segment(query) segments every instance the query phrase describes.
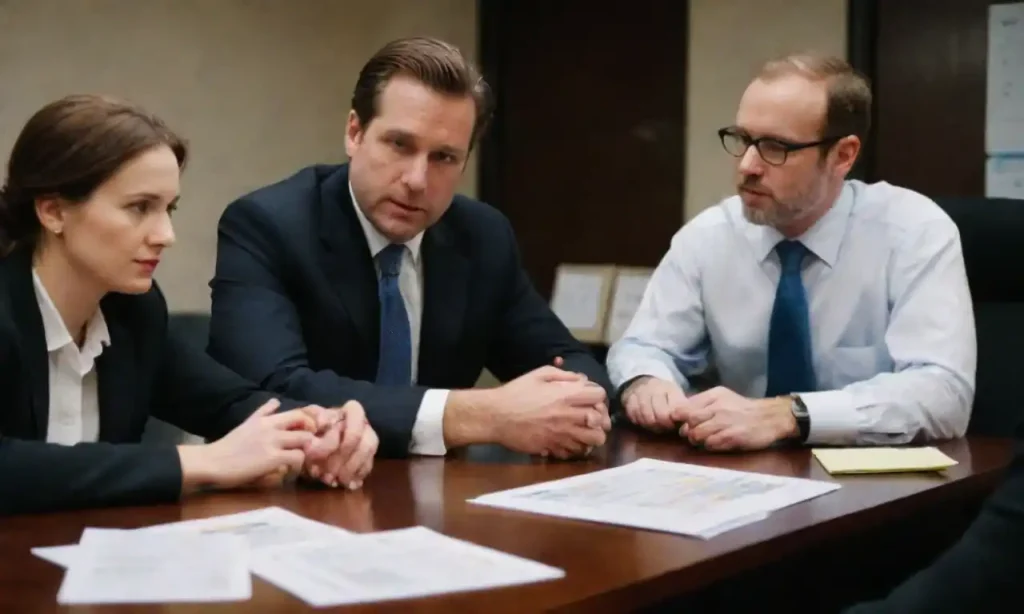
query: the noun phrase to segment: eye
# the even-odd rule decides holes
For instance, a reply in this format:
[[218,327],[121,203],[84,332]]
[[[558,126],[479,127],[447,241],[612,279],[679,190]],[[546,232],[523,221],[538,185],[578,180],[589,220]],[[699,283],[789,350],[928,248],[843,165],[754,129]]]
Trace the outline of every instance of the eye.
[[763,151],[775,154],[781,154],[786,152],[788,148],[788,145],[780,141],[770,139],[766,139],[761,142],[761,147]]
[[459,158],[449,153],[442,152],[438,152],[434,156],[436,160],[446,164],[453,164],[459,162]]
[[141,214],[145,214],[149,212],[151,205],[148,201],[137,201],[130,204],[129,208]]
[[178,207],[179,206],[177,202],[173,202],[168,205],[167,210],[168,215],[171,216],[177,211]]

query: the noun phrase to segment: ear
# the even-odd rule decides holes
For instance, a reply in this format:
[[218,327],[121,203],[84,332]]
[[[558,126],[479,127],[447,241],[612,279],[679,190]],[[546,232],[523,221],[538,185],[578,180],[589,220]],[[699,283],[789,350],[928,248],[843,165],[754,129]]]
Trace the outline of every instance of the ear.
[[858,136],[850,135],[839,140],[833,148],[833,153],[836,164],[835,168],[837,173],[841,177],[845,177],[851,170],[857,160],[861,147],[861,142]]
[[347,121],[346,132],[346,141],[345,145],[346,153],[350,159],[360,146],[365,135],[363,127],[355,110],[350,110]]
[[65,210],[63,199],[57,196],[50,196],[37,198],[35,204],[36,214],[44,231],[59,235],[63,233],[65,222]]

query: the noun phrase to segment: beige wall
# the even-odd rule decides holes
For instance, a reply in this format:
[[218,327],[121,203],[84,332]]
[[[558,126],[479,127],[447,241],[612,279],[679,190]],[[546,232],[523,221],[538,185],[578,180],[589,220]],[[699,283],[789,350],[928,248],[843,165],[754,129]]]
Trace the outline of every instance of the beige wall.
[[[458,45],[473,58],[476,52],[476,0],[10,0],[0,3],[0,49],[0,152],[4,160],[22,124],[40,105],[71,92],[101,92],[128,97],[154,110],[191,140],[194,158],[183,180],[183,201],[175,218],[178,242],[157,274],[173,310],[209,310],[209,291],[207,285],[215,259],[215,225],[226,203],[243,192],[290,174],[302,165],[343,160],[343,127],[352,86],[362,63],[386,40],[419,33],[442,37]],[[462,189],[475,194],[475,167],[470,163]]]
[[733,160],[722,149],[716,133],[717,129],[734,121],[736,104],[757,66],[770,57],[794,51],[811,50],[845,56],[846,52],[846,20],[847,0],[690,0],[690,23],[687,112],[687,137],[684,216],[688,220],[705,208],[733,193]]

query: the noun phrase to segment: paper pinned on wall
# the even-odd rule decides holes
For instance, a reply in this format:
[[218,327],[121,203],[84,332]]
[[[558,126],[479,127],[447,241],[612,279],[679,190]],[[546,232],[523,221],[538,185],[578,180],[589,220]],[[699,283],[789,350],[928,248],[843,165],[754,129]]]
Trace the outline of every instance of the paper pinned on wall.
[[986,151],[990,154],[1024,152],[1024,3],[993,5],[989,7],[989,22],[986,121]]
[[605,342],[610,345],[616,342],[624,335],[637,311],[643,298],[648,284],[653,273],[653,269],[635,268],[629,268],[621,267],[618,272],[614,287],[605,338]]
[[551,304],[552,310],[575,336],[583,341],[600,341],[603,336],[607,311],[607,303],[615,270],[612,266],[562,264],[557,270]]
[[1024,199],[1024,155],[1016,156],[996,156],[988,158],[986,166],[985,195],[990,198],[1003,198]]

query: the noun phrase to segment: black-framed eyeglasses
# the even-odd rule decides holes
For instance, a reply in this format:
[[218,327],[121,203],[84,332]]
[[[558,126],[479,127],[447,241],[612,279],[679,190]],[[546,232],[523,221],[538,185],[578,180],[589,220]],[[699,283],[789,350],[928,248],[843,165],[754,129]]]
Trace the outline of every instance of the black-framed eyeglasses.
[[765,162],[774,166],[783,165],[786,161],[789,153],[817,146],[830,145],[844,137],[834,136],[811,142],[791,142],[772,137],[764,137],[754,138],[733,126],[719,129],[718,134],[725,150],[731,155],[738,157],[742,157],[752,145],[757,149],[759,155]]

